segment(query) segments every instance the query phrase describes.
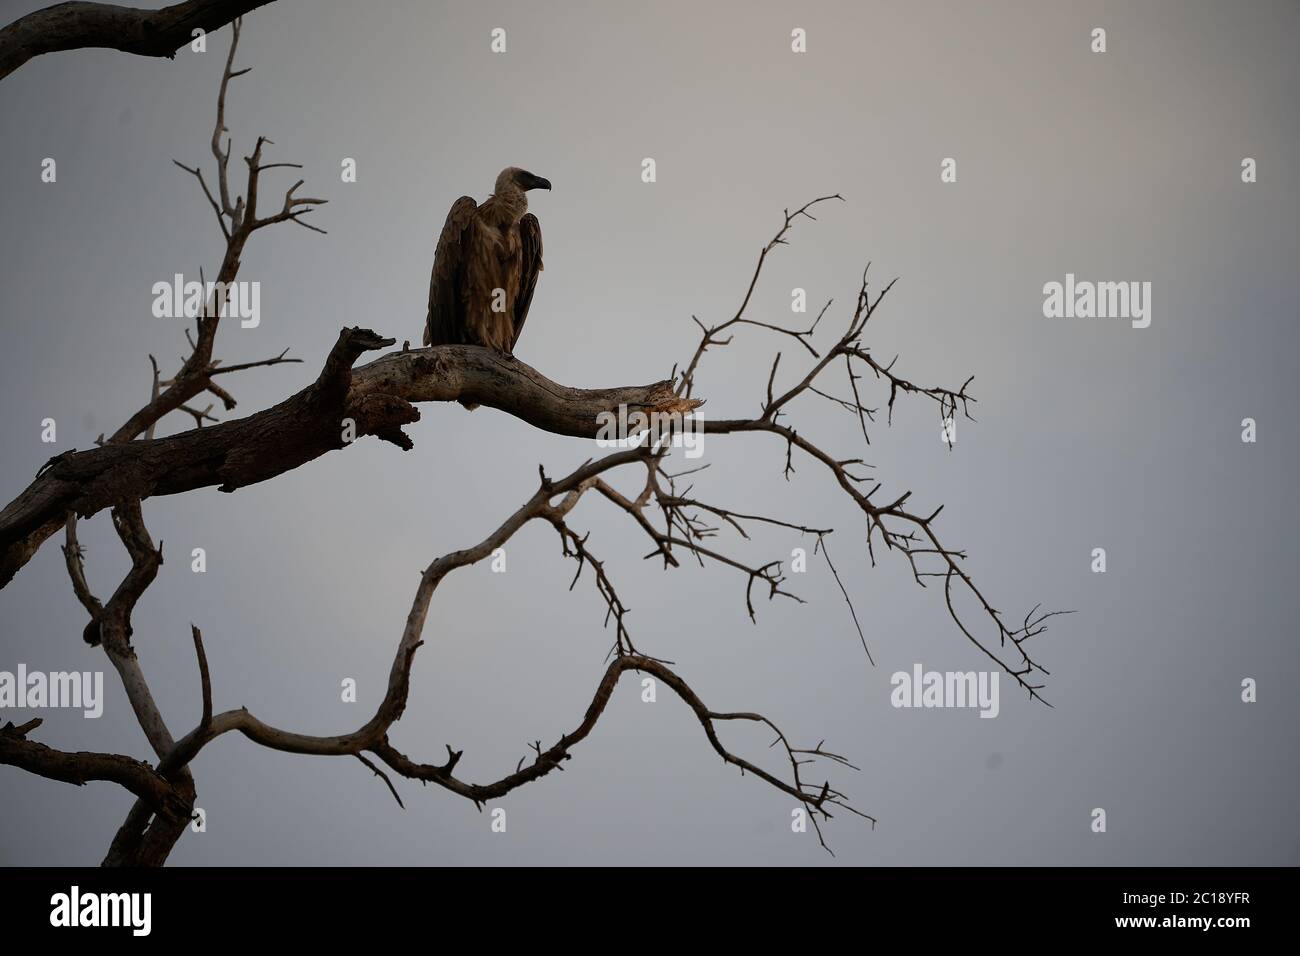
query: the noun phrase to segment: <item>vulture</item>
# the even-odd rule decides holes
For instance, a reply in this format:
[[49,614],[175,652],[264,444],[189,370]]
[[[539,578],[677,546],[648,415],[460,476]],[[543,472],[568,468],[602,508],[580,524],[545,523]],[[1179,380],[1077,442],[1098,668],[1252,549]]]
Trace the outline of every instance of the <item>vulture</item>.
[[542,245],[539,221],[527,209],[527,191],[539,188],[551,190],[551,182],[517,167],[506,167],[497,178],[493,194],[480,206],[468,195],[457,200],[450,210],[437,245],[431,277],[424,345],[479,344],[511,355],[526,318],[542,265]]

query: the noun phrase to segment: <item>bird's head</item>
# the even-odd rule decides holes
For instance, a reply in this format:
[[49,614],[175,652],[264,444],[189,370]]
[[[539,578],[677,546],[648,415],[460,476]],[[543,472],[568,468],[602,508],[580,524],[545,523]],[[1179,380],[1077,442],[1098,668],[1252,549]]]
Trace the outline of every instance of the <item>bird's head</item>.
[[548,190],[552,189],[550,181],[518,167],[507,167],[498,176],[495,187],[495,194],[500,195],[511,192],[526,192],[530,190],[539,188]]

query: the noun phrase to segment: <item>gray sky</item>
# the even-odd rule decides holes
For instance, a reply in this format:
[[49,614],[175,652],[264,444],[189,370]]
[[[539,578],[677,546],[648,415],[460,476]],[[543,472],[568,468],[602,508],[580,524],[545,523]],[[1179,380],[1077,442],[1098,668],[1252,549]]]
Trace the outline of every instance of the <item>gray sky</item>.
[[[227,115],[238,156],[267,134],[271,161],[300,161],[326,237],[284,225],[253,236],[239,277],[263,284],[259,328],[223,327],[217,353],[231,363],[291,350],[306,363],[251,371],[229,382],[245,415],[310,382],[342,325],[419,341],[436,233],[456,196],[486,196],[500,167],[520,164],[555,183],[532,203],[545,231],[546,267],[517,354],[557,381],[583,387],[654,381],[691,354],[702,321],[728,317],[783,209],[837,190],[848,199],[798,227],[755,293],[754,318],[786,321],[793,286],[832,306],[824,331],[841,329],[866,260],[877,278],[900,277],[867,342],[919,383],[957,385],[974,373],[975,416],[946,451],[932,406],[906,401],[864,452],[852,416],[808,400],[791,409],[800,430],[846,457],[865,456],[888,491],[910,490],[920,512],[946,504],[939,526],[995,605],[1014,620],[1036,603],[1078,610],[1036,641],[1053,709],[1026,700],[1003,680],[1000,715],[890,707],[893,671],[983,669],[984,660],[951,625],[938,588],[919,590],[895,555],[869,567],[860,513],[810,461],[783,481],[784,446],[765,435],[710,438],[699,496],[834,529],[830,545],[878,663],[868,664],[836,585],[819,558],[790,582],[808,604],[761,603],[757,626],[744,615],[744,581],[726,568],[659,570],[626,515],[585,500],[573,518],[620,587],[639,647],[669,660],[714,709],[763,711],[800,743],[826,742],[862,769],[831,777],[879,826],[840,816],[825,831],[841,862],[864,864],[1298,864],[1296,574],[1293,484],[1298,235],[1297,7],[1286,3],[380,3],[280,1],[247,17]],[[200,716],[189,621],[205,631],[218,709],[245,705],[269,723],[314,734],[352,730],[374,712],[421,568],[437,555],[478,542],[535,489],[537,463],[560,475],[596,451],[593,444],[544,434],[493,410],[423,406],[411,453],[369,439],[260,486],[147,501],[144,516],[169,559],[136,613],[134,643],[174,734]],[[147,398],[150,351],[172,372],[185,347],[180,323],[151,315],[152,283],[217,270],[221,237],[196,184],[170,162],[205,162],[228,30],[170,63],[93,50],[39,57],[0,83],[0,321],[3,325],[0,499],[17,495],[47,458],[113,429]],[[398,781],[406,810],[356,761],[275,754],[229,734],[193,764],[209,830],[181,838],[173,864],[831,863],[812,835],[790,832],[790,798],[721,764],[689,711],[665,689],[648,705],[628,678],[565,770],[506,797],[507,833],[451,793]],[[418,760],[464,748],[463,777],[491,781],[580,722],[612,638],[589,576],[567,592],[572,571],[551,528],[531,525],[511,543],[505,575],[480,566],[457,571],[437,593],[396,743]],[[0,595],[0,669],[109,669],[104,717],[49,710],[36,739],[60,748],[149,754],[104,656],[79,640],[85,621],[52,540]],[[73,788],[0,767],[0,864],[98,863],[131,800],[109,783]],[[698,384],[712,418],[755,414],[775,349],[790,383],[806,366],[790,345],[752,329],[704,362]],[[1042,286],[1065,278],[1151,281],[1153,323],[1043,317]],[[104,514],[82,526],[93,587],[110,592],[127,562]],[[761,531],[740,552],[755,559],[788,558],[798,535]],[[731,749],[771,762],[767,735],[727,728]],[[3,1],[6,22],[45,3]],[[338,700],[343,677],[359,681],[359,704]],[[1240,702],[1242,678],[1259,680],[1259,702]],[[506,28],[508,53],[491,54],[489,31]],[[192,574],[186,555],[205,547],[208,572]],[[358,182],[339,182],[342,158],[357,159]],[[1089,832],[1092,808],[1107,809],[1107,833]],[[1258,183],[1239,181],[1245,156],[1258,160]],[[1090,52],[1090,30],[1107,29],[1107,53]],[[57,183],[40,182],[42,158],[57,159]],[[656,158],[658,182],[640,182],[642,158]],[[957,159],[957,183],[939,182],[944,157]],[[792,28],[807,30],[807,53],[790,52]],[[1090,573],[1095,547],[1107,549],[1108,573]],[[1239,440],[1246,416],[1258,420],[1258,443]],[[39,441],[45,417],[58,421],[57,444]]]

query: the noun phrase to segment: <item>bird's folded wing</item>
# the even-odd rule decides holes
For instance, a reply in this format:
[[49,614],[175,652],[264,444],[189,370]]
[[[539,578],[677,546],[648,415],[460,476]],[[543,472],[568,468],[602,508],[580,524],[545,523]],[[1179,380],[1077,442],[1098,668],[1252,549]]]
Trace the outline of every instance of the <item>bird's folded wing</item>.
[[462,281],[468,228],[473,219],[477,206],[473,198],[464,195],[454,203],[449,212],[438,242],[431,275],[424,345],[458,344],[463,340],[464,317],[461,313],[464,306],[458,291]]
[[542,240],[539,222],[535,215],[530,213],[523,216],[519,224],[522,253],[521,271],[519,292],[515,304],[513,329],[512,350],[517,342],[528,313],[539,273],[543,270],[542,253]]

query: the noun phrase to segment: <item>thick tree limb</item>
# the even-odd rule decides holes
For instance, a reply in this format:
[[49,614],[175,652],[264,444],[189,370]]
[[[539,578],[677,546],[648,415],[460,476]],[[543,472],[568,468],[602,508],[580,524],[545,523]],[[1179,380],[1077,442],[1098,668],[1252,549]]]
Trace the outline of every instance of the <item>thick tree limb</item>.
[[64,2],[32,12],[0,29],[0,80],[34,57],[47,53],[84,48],[108,48],[143,56],[173,58],[178,49],[191,41],[193,30],[200,29],[210,33],[272,0],[187,0],[159,10],[150,10],[91,2]]
[[367,330],[344,329],[316,383],[273,407],[247,417],[156,439],[111,444],[60,457],[0,513],[0,587],[4,587],[71,512],[85,518],[122,500],[174,494],[214,485],[227,492],[280,475],[333,450],[345,447],[345,419],[354,422],[356,436],[373,435],[408,449],[412,445],[400,427],[420,419],[415,403],[465,400],[500,409],[540,429],[572,437],[595,438],[599,432],[601,413],[617,414],[620,406],[648,412],[685,412],[699,403],[675,396],[672,381],[602,389],[578,389],[559,385],[520,361],[478,346],[448,346],[394,353],[354,370],[350,365],[362,352],[392,343]]
[[[102,645],[118,673],[138,723],[160,761],[160,767],[154,774],[167,788],[162,800],[156,792],[141,787],[153,783],[152,778],[120,782],[139,797],[115,838],[105,862],[120,865],[161,865],[188,823],[196,795],[194,780],[187,765],[164,771],[160,760],[175,749],[174,741],[147,682],[130,639],[132,632],[131,615],[137,602],[155,578],[162,561],[161,543],[155,548],[143,520],[138,499],[119,502],[112,512],[113,525],[132,560],[132,567],[106,604],[94,596],[87,581],[83,552],[77,540],[75,515],[69,514],[66,524],[65,560],[75,595],[92,617],[82,636],[92,645]],[[201,727],[211,718],[211,690],[206,658],[198,628],[191,629],[200,667],[204,705]],[[48,755],[29,750],[16,755],[30,761],[20,765],[38,774],[47,766],[56,780],[63,766]],[[87,767],[120,770],[135,761],[119,755],[90,755]]]
[[27,734],[42,723],[39,718],[19,726],[8,723],[0,727],[0,764],[14,766],[47,778],[82,786],[91,781],[105,781],[119,784],[160,813],[170,816],[185,816],[187,812],[183,798],[178,795],[171,783],[146,763],[122,755],[86,752],[64,752],[27,739]]

